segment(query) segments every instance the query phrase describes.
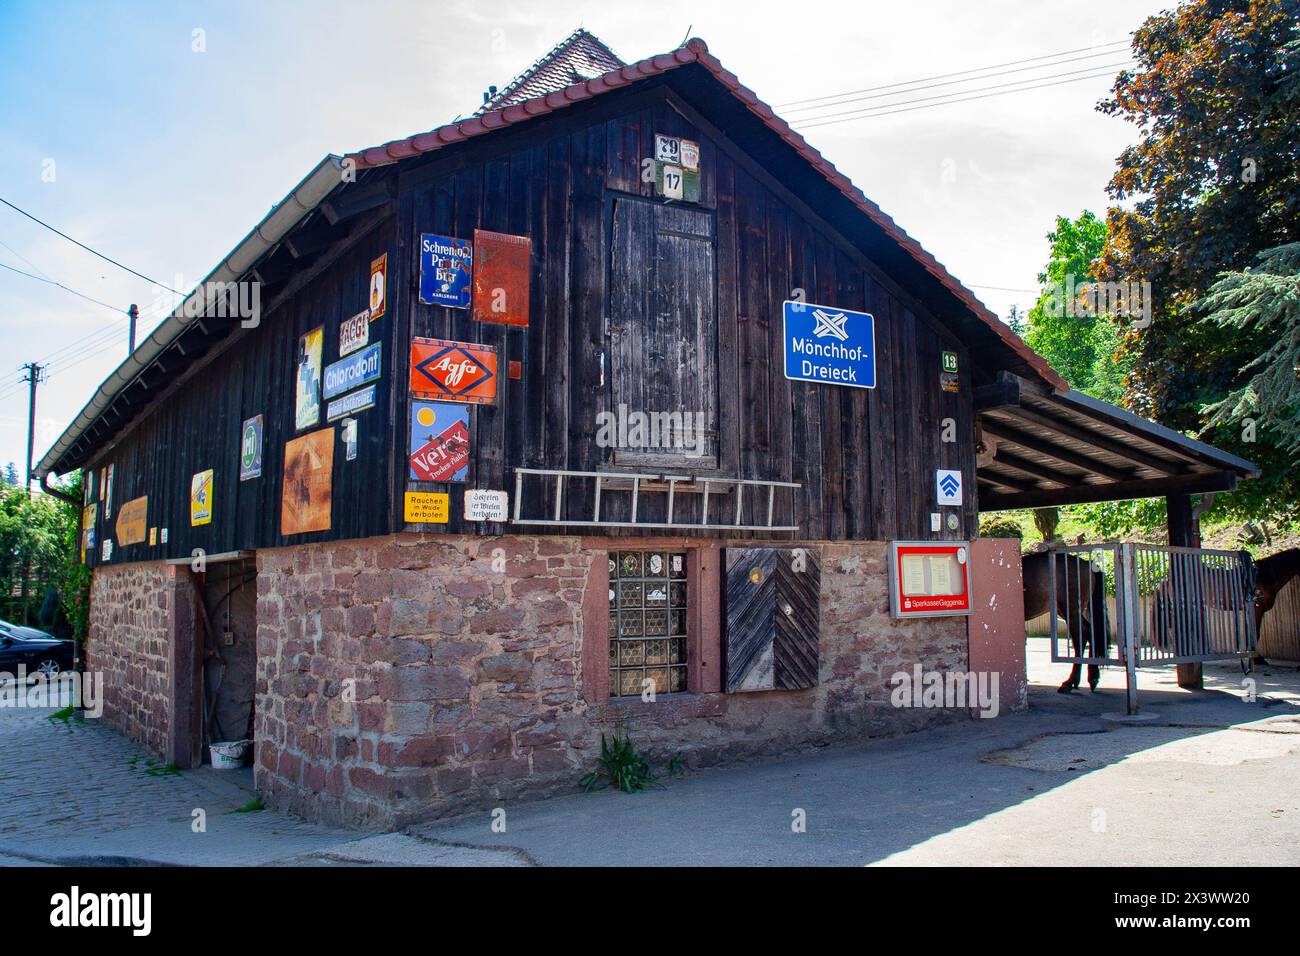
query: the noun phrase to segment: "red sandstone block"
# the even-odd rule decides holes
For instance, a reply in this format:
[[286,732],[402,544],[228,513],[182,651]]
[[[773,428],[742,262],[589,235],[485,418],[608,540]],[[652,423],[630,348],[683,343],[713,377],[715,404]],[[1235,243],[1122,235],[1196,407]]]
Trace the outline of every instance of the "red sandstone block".
[[368,767],[353,767],[348,770],[348,779],[352,787],[363,792],[382,797],[388,797],[390,790],[389,782],[381,774]]
[[475,633],[505,633],[509,632],[523,623],[525,616],[524,610],[518,607],[511,606],[475,613],[470,619],[470,632]]
[[477,669],[477,676],[480,681],[493,681],[511,683],[525,683],[533,676],[533,659],[524,653],[516,652],[508,652],[480,660]]
[[390,701],[457,699],[469,697],[470,679],[456,667],[431,665],[397,667],[380,676],[380,697]]
[[511,742],[509,729],[503,726],[488,724],[474,724],[465,728],[455,735],[455,752],[461,758],[491,758],[507,756],[511,753]]

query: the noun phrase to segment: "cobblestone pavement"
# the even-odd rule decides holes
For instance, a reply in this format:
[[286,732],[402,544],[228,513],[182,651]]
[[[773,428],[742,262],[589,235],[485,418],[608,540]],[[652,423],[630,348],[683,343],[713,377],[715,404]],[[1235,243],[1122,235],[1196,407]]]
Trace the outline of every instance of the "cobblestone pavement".
[[[516,853],[446,845],[401,834],[370,835],[306,824],[270,811],[232,813],[255,799],[251,771],[214,771],[209,767],[181,772],[170,770],[130,740],[95,720],[52,720],[53,709],[0,707],[0,867],[60,864],[128,865],[152,862],[185,865],[269,865],[358,866],[376,865],[475,866],[524,865],[528,861]],[[204,811],[205,827],[197,833],[193,825],[196,810]]]

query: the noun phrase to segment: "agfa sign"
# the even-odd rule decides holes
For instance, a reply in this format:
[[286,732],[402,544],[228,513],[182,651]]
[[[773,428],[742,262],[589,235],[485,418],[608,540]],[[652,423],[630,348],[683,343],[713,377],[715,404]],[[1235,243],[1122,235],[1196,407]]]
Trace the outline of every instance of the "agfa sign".
[[785,378],[792,380],[842,385],[861,388],[875,388],[876,382],[874,331],[874,317],[870,314],[835,307],[795,301],[785,301],[783,311]]
[[497,391],[497,353],[494,347],[468,343],[416,337],[412,341],[410,368],[410,389],[415,398],[482,404],[495,404]]

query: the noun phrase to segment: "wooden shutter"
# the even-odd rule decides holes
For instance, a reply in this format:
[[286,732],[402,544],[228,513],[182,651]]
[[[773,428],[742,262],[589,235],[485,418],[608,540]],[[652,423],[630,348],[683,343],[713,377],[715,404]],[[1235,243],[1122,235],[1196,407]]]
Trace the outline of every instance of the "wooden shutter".
[[630,412],[703,413],[706,436],[701,456],[686,448],[625,449],[616,451],[616,462],[716,467],[717,400],[714,218],[709,211],[619,196],[611,201],[609,308],[608,325],[613,411],[623,404]]
[[725,585],[724,688],[727,692],[807,688],[818,684],[820,571],[819,554],[815,549],[727,548]]

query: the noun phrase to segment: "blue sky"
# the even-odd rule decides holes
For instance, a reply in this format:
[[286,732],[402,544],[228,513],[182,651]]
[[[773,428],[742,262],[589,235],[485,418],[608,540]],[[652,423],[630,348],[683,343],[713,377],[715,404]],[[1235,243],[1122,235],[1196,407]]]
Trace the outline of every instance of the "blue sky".
[[[790,3],[476,2],[72,2],[3,0],[0,14],[0,196],[152,278],[187,292],[320,158],[425,130],[475,109],[487,84],[503,84],[580,24],[595,32],[627,61],[672,49],[690,32],[771,105],[1120,41],[1148,15],[1171,4],[1127,0],[1045,3]],[[1134,137],[1133,128],[1092,109],[1110,82],[1099,77],[974,101],[808,129],[809,140],[997,312],[1033,302],[1033,288],[1055,214],[1102,208],[1115,155]],[[38,394],[37,460],[126,353],[125,317],[43,283],[0,269],[0,462],[24,462],[28,392],[19,385],[20,363],[49,360],[51,377]],[[144,334],[160,319],[160,292],[0,206],[0,264],[49,277],[122,310],[134,301],[145,314]],[[1122,54],[1054,68],[1053,73],[1124,60]]]

